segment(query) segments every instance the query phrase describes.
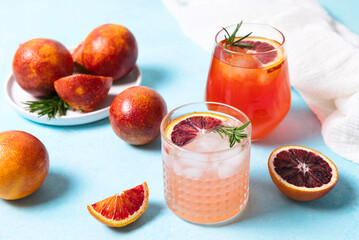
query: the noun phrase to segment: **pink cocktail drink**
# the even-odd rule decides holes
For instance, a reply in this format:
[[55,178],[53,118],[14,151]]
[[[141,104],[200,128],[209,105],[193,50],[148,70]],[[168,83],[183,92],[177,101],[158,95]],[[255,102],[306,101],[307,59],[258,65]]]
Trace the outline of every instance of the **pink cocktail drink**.
[[[161,126],[164,187],[165,199],[168,206],[177,216],[189,221],[199,223],[216,223],[225,221],[235,216],[242,211],[248,200],[249,178],[250,140],[251,128],[250,124],[244,128],[241,134],[247,135],[230,148],[230,140],[227,135],[218,133],[216,129],[223,126],[233,129],[240,127],[249,120],[243,113],[227,105],[214,103],[194,103],[178,108],[168,114],[163,121]],[[176,141],[176,132],[182,123],[186,124],[183,129],[192,128],[198,130],[195,137],[182,145],[181,141]],[[212,127],[212,118],[219,123],[216,127]],[[200,118],[202,124],[197,124]],[[209,109],[218,109],[215,112]]]

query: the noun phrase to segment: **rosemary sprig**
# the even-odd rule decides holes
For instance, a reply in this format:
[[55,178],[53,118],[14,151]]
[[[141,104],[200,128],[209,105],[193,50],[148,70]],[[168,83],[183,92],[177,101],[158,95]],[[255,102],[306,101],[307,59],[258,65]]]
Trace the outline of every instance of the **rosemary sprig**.
[[64,101],[58,96],[54,96],[54,97],[42,100],[34,101],[27,101],[23,103],[28,106],[24,109],[32,113],[37,112],[38,112],[38,117],[46,116],[47,114],[47,119],[49,120],[56,117],[56,115],[61,116],[66,115],[67,110],[71,109],[71,107]]
[[215,129],[214,131],[218,133],[223,139],[224,137],[224,135],[228,137],[230,144],[230,148],[234,146],[236,142],[239,143],[244,139],[247,138],[247,134],[243,133],[244,129],[250,124],[250,121],[246,122],[246,123],[239,127],[234,127],[226,126],[224,125],[220,127]]
[[[229,47],[254,47],[253,45],[239,42],[246,38],[252,34],[252,32],[251,32],[237,40],[234,39],[236,39],[236,35],[241,26],[243,22],[242,20],[239,24],[237,24],[236,28],[232,34],[230,35],[228,31],[223,27],[222,28],[228,36],[224,35],[226,42],[225,40],[224,46],[227,50],[228,48]],[[232,49],[238,52],[239,51],[235,48],[234,48]]]

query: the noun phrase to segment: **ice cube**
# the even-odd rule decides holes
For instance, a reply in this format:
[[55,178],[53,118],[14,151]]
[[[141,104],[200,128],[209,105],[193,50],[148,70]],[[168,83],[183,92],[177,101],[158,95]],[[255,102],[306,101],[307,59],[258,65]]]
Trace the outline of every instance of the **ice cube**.
[[218,177],[221,179],[228,178],[234,175],[239,171],[237,167],[235,167],[231,164],[227,162],[222,162],[218,167]]
[[204,170],[203,172],[204,169],[196,168],[186,168],[181,170],[181,175],[184,177],[189,178],[193,180],[197,180],[201,178],[203,174]]
[[258,60],[254,55],[239,54],[236,54],[232,55],[228,55],[227,59],[229,64],[233,67],[240,67],[236,69],[243,69],[245,72],[245,69],[257,69],[261,67],[261,63]]
[[189,143],[188,144],[184,146],[184,148],[191,151],[210,152],[218,151],[223,150],[229,148],[229,144],[227,136],[222,139],[222,138],[218,133],[212,131],[198,136]]
[[196,179],[201,177],[208,164],[208,156],[205,154],[195,152],[187,151],[178,151],[177,150],[176,155],[174,162],[174,170],[176,174],[184,176],[188,176],[192,178],[196,178]]
[[176,160],[180,163],[185,167],[197,167],[202,168],[200,167],[205,167],[207,162],[209,161],[208,155],[202,153],[190,151],[178,151],[176,154]]
[[232,157],[222,161],[221,162],[218,167],[218,177],[221,179],[228,178],[238,173],[241,169],[246,168],[249,163],[250,153],[250,151],[248,147],[241,152],[238,153],[232,156]]
[[185,167],[177,160],[179,159],[174,159],[173,164],[173,169],[175,174],[180,175],[181,175],[182,171],[182,169]]

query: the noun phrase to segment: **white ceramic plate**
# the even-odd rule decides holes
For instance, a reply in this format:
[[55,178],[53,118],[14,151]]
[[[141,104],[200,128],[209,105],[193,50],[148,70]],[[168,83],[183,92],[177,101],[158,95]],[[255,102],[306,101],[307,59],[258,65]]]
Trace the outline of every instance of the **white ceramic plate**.
[[85,124],[103,119],[109,116],[109,109],[112,102],[116,96],[124,90],[130,87],[140,85],[142,79],[142,75],[140,70],[137,64],[132,71],[126,76],[122,79],[114,82],[106,98],[94,111],[86,113],[82,113],[77,111],[68,110],[66,115],[48,120],[46,116],[38,117],[37,113],[31,113],[25,110],[26,106],[23,102],[30,101],[35,101],[39,99],[31,95],[23,90],[17,83],[12,73],[5,83],[5,94],[8,100],[18,113],[28,119],[42,124],[54,125],[61,126],[65,126]]

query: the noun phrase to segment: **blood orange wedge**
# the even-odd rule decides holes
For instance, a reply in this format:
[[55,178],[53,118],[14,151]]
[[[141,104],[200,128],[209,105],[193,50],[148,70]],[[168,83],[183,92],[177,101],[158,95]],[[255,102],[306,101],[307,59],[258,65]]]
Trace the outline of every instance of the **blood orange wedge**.
[[227,119],[225,116],[218,115],[213,113],[203,112],[199,112],[197,113],[187,114],[178,118],[174,120],[168,125],[166,129],[165,134],[175,145],[179,146],[183,146],[188,143],[197,136],[206,132],[206,131],[210,131],[222,125]]
[[131,189],[127,190],[98,202],[87,206],[88,211],[98,220],[103,223],[111,227],[122,227],[127,225],[133,222],[139,218],[143,214],[147,207],[148,203],[149,190],[146,181],[144,183],[135,187]]
[[273,151],[269,158],[268,165],[270,175],[273,181],[280,191],[292,199],[300,201],[311,201],[322,197],[329,193],[336,183],[338,179],[338,172],[336,167],[332,161],[318,151],[306,147],[298,146],[284,146]]

